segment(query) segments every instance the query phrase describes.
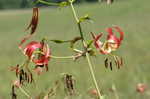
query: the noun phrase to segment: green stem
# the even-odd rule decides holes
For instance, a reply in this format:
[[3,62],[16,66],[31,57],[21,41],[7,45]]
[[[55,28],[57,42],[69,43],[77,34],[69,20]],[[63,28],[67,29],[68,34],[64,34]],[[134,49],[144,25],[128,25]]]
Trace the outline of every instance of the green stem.
[[27,59],[24,66],[25,66],[25,70],[26,69],[28,73],[32,73],[29,68],[28,65],[29,67],[30,59]]
[[84,39],[82,30],[81,26],[80,21],[78,18],[73,5],[71,1],[70,2],[71,7],[73,14],[73,15],[77,23],[80,35],[83,41],[83,39]]
[[76,13],[72,2],[70,1],[71,8],[75,19],[78,24],[79,22],[79,20]]
[[95,87],[98,93],[99,98],[102,96],[99,89],[96,78],[94,72],[93,67],[91,63],[90,58],[88,53],[86,53],[86,58],[88,62],[89,66],[88,64],[90,70],[91,76],[92,74],[93,81],[95,85]]
[[63,56],[59,57],[61,56],[51,56],[53,55],[49,56],[52,58],[61,59],[73,59],[75,57],[73,56],[67,56],[61,57]]
[[43,0],[38,0],[38,2],[44,4],[49,5],[52,6],[50,5],[58,6],[60,4],[48,2]]
[[[101,95],[97,82],[94,72],[93,67],[91,63],[90,57],[88,52],[86,52],[86,58],[88,62],[88,64],[92,78],[96,89],[98,93],[98,97],[101,98],[102,95]],[[85,42],[82,30],[80,22],[78,18],[75,10],[71,1],[70,2],[71,8],[75,19],[77,23],[79,30],[81,38],[82,36],[82,41],[84,49],[86,50],[86,48],[85,48],[87,45]]]

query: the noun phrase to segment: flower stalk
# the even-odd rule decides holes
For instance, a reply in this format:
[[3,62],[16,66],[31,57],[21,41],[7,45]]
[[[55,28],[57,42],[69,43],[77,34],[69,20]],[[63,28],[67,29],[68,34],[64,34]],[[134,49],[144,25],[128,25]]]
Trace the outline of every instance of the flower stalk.
[[[100,99],[102,96],[101,92],[100,92],[96,78],[94,73],[93,66],[90,59],[89,53],[86,51],[86,54],[85,54],[88,64],[92,78],[96,89],[98,94],[98,98]],[[79,20],[73,5],[73,1],[69,0],[72,12],[73,12],[73,15],[76,21],[79,31],[80,35],[82,39],[82,42],[84,50],[88,50],[86,48],[87,44],[85,42],[83,34],[82,29],[80,22],[80,20]]]

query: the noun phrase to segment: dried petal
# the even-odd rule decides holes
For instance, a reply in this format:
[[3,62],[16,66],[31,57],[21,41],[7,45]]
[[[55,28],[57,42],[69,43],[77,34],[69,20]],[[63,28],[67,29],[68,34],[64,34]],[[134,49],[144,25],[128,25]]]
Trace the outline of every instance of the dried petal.
[[108,58],[106,58],[104,62],[105,63],[105,67],[108,68]]
[[15,92],[15,86],[13,84],[12,89],[12,94],[11,92],[12,98],[10,99],[17,99],[17,94]]
[[120,64],[122,67],[124,63],[123,62],[123,58],[121,56],[120,60]]
[[112,62],[110,62],[110,68],[112,72]]
[[33,7],[33,13],[32,18],[29,25],[26,30],[30,29],[31,27],[31,31],[30,34],[32,35],[36,30],[38,24],[39,16],[39,8],[35,7],[34,9]]
[[66,88],[66,91],[70,94],[68,95],[72,95],[76,92],[73,91],[75,91],[74,86],[74,81],[72,77],[72,75],[66,74],[65,75],[64,80]]
[[12,67],[10,69],[11,71],[15,71],[17,77],[20,71],[19,68],[19,64],[16,65],[18,66]]

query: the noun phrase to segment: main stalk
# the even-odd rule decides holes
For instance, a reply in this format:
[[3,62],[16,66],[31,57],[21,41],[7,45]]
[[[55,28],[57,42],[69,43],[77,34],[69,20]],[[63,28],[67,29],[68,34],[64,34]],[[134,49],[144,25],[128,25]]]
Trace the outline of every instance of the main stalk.
[[[96,78],[94,72],[92,64],[90,58],[89,53],[86,51],[86,55],[85,53],[88,64],[90,72],[91,75],[96,89],[98,94],[99,99],[102,97],[102,96],[99,89]],[[69,0],[70,2],[71,9],[73,13],[73,15],[76,21],[79,31],[80,35],[82,39],[83,48],[86,50],[86,49],[87,44],[86,44],[83,34],[81,24],[79,19],[77,15],[73,5],[73,1]]]

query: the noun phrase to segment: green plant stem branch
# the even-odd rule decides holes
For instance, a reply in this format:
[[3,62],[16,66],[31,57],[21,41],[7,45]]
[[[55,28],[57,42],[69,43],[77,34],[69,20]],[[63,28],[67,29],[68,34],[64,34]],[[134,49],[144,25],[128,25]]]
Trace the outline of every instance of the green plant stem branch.
[[40,3],[48,5],[52,6],[50,5],[58,6],[60,4],[56,3],[53,3],[42,0],[39,0],[35,3]]
[[[91,63],[90,57],[88,52],[86,52],[86,59],[87,59],[90,71],[90,72],[92,76],[93,81],[96,89],[98,93],[98,97],[101,98],[102,95],[101,95],[97,82],[94,72],[93,67]],[[75,19],[77,23],[81,37],[82,37],[82,41],[84,49],[87,50],[86,48],[87,44],[85,42],[82,30],[81,26],[80,21],[78,18],[74,8],[72,2],[70,1],[71,8]]]
[[70,1],[71,8],[73,13],[73,15],[76,21],[80,32],[80,37],[81,35],[82,40],[84,40],[83,34],[81,26],[80,21],[78,18],[76,13],[72,2]]
[[60,56],[62,57],[58,56],[54,56],[52,55],[49,57],[57,59],[73,59],[75,57],[73,56]]
[[30,59],[27,59],[24,66],[25,66],[26,69],[28,73],[32,73],[29,68],[28,65],[29,67]]
[[90,57],[88,53],[86,53],[86,58],[88,62],[89,66],[88,64],[90,70],[91,76],[92,74],[93,81],[95,85],[95,87],[97,91],[99,98],[102,96],[100,90],[99,91],[99,86],[98,86],[96,78],[94,72],[92,64],[90,60]]
[[32,97],[21,87],[19,87],[20,91],[26,96],[30,99],[32,99]]

